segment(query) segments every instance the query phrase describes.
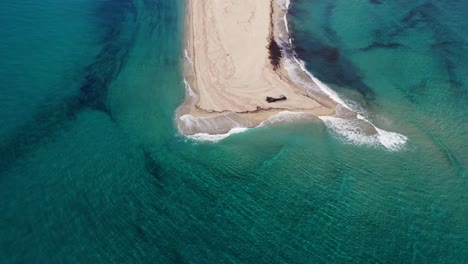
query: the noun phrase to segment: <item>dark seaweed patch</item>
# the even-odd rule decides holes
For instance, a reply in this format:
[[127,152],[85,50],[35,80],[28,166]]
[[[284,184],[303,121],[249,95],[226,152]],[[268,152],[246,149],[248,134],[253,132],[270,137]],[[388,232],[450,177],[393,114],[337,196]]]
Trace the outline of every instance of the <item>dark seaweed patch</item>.
[[158,179],[161,177],[162,173],[161,171],[162,169],[158,162],[155,161],[148,150],[144,149],[143,151],[144,157],[145,168],[147,172],[153,176],[157,179]]
[[294,37],[301,40],[295,43],[302,44],[299,46],[295,46],[294,49],[298,57],[303,58],[306,62],[309,69],[321,79],[328,83],[334,84],[343,87],[349,87],[358,91],[367,100],[373,100],[375,96],[374,92],[362,81],[362,75],[358,68],[344,56],[343,56],[338,48],[332,46],[328,46],[314,39],[301,36],[298,36],[293,30]]
[[323,47],[318,51],[321,55],[323,57],[328,61],[336,61],[338,60],[340,56],[340,52],[337,48],[333,47]]
[[384,2],[381,0],[369,0],[369,3],[377,5],[381,4]]
[[274,97],[269,97],[271,96],[266,97],[266,101],[269,103],[273,103],[274,102],[287,100],[287,97],[283,95],[281,96],[276,98]]
[[68,122],[73,121],[80,111],[88,108],[104,112],[112,119],[112,115],[106,104],[109,87],[113,80],[118,76],[125,65],[128,58],[129,52],[133,44],[133,37],[122,38],[122,28],[125,18],[129,14],[136,15],[136,10],[131,0],[109,1],[99,5],[96,9],[96,15],[100,20],[96,22],[99,28],[105,28],[101,41],[103,47],[100,52],[96,57],[94,62],[85,68],[85,77],[83,82],[76,95],[65,99],[61,102],[36,113],[31,120],[24,125],[17,128],[11,135],[9,139],[3,141],[0,145],[0,172],[8,169],[17,159],[21,157],[44,139],[53,137],[58,129],[68,126]]
[[362,51],[369,51],[369,50],[381,48],[386,49],[391,49],[404,48],[405,46],[405,45],[398,43],[390,43],[386,44],[378,42],[373,42],[372,44],[364,48],[360,49]]
[[[373,100],[375,96],[374,92],[362,80],[362,74],[359,70],[341,51],[338,47],[327,44],[330,43],[339,43],[340,40],[333,28],[330,20],[333,15],[335,7],[335,3],[328,3],[325,8],[325,20],[322,27],[328,41],[326,43],[314,38],[312,34],[308,34],[299,30],[294,30],[294,23],[291,24],[291,36],[294,41],[294,54],[299,57],[307,63],[307,67],[322,80],[328,83],[343,87],[348,87],[357,90],[367,100]],[[289,11],[296,13],[298,17],[302,17],[306,18],[308,14],[304,12],[294,4]]]
[[271,37],[270,40],[268,47],[269,53],[269,57],[271,64],[275,70],[280,66],[281,59],[282,57],[281,48],[278,44],[274,39],[275,38]]
[[426,2],[410,10],[400,21],[402,26],[397,27],[393,30],[386,34],[387,38],[391,39],[406,31],[408,29],[414,28],[419,25],[431,22],[430,15],[429,19],[426,13],[434,7],[430,2]]
[[333,28],[331,21],[331,19],[333,16],[334,9],[336,8],[336,4],[331,1],[331,2],[327,4],[325,11],[325,19],[323,27],[329,39],[335,41],[339,39],[337,35],[337,34]]

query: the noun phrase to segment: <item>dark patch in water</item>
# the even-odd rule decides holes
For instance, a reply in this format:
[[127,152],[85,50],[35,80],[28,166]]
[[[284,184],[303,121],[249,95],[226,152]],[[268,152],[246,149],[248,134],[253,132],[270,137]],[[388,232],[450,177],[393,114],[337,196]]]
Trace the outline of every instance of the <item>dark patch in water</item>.
[[[306,62],[308,69],[320,79],[327,83],[334,84],[341,87],[347,87],[358,91],[367,101],[375,99],[375,94],[362,80],[362,74],[356,66],[343,54],[338,47],[332,46],[312,37],[313,35],[303,31],[294,30],[294,23],[291,23],[291,36],[295,44],[294,49],[297,56]],[[339,38],[334,30],[330,20],[333,14],[336,4],[330,3],[325,7],[324,14],[325,19],[323,27],[328,43],[339,43]],[[304,16],[304,18],[310,14],[305,13],[301,14],[301,9],[297,9],[292,5],[290,11],[299,13],[296,15],[300,17]]]
[[301,46],[296,46],[294,49],[298,57],[306,61],[309,69],[322,80],[328,83],[357,90],[366,100],[373,100],[375,96],[374,92],[365,84],[361,80],[362,76],[361,72],[344,56],[342,56],[338,48],[330,46],[327,46],[311,38],[305,39],[301,36],[293,36],[301,40],[296,42],[301,44]]
[[428,1],[427,1],[420,5],[419,5],[408,12],[406,16],[402,19],[402,22],[412,26],[415,23],[426,20],[426,12],[432,8],[435,7]]
[[364,48],[360,49],[362,51],[369,51],[373,49],[381,49],[379,48],[388,49],[395,49],[407,47],[405,45],[398,43],[390,43],[386,44],[378,42],[373,42],[372,44]]
[[326,6],[325,13],[324,30],[326,33],[328,38],[332,40],[337,40],[338,38],[336,33],[334,29],[330,20],[332,18],[333,12],[336,6],[336,4],[334,3],[330,3]]
[[464,85],[463,78],[459,76],[458,70],[458,66],[459,56],[458,52],[453,51],[463,51],[463,48],[457,46],[454,47],[444,48],[439,49],[440,57],[445,66],[447,72],[449,85],[452,94],[455,98],[460,99],[467,96],[466,91]]
[[7,170],[16,160],[32,150],[34,146],[46,138],[50,138],[54,136],[57,130],[68,126],[68,122],[74,120],[79,113],[85,109],[92,109],[104,112],[112,119],[112,114],[106,104],[109,87],[113,80],[118,76],[125,65],[133,42],[133,37],[122,38],[122,27],[128,14],[132,14],[136,17],[136,10],[131,0],[126,0],[114,1],[110,0],[97,6],[96,13],[98,28],[105,28],[101,41],[103,47],[93,63],[85,68],[85,74],[84,82],[81,86],[76,96],[70,97],[55,105],[42,110],[34,115],[31,121],[22,126],[18,127],[12,134],[9,139],[4,140],[0,147],[1,156],[0,167],[0,172]]
[[18,127],[12,134],[11,136],[3,141],[0,146],[0,151],[1,155],[0,160],[0,172],[7,170],[17,159],[33,148],[33,146],[37,144],[45,138],[53,136],[56,130],[67,125],[62,121],[73,119],[76,115],[76,109],[79,108],[75,101],[65,102],[52,108],[36,114],[31,121],[22,126]]
[[144,149],[143,151],[145,168],[147,172],[159,180],[162,175],[162,169],[158,162],[153,158],[148,150]]
[[392,38],[402,33],[408,33],[407,29],[413,29],[417,26],[425,27],[423,29],[432,31],[434,38],[427,41],[436,43],[430,46],[433,48],[434,54],[438,54],[439,59],[444,65],[447,71],[448,77],[448,86],[451,91],[451,95],[455,98],[458,99],[466,97],[465,87],[459,72],[458,71],[458,66],[460,63],[460,59],[464,57],[459,54],[464,54],[468,51],[466,43],[454,32],[444,24],[443,24],[436,19],[439,9],[430,2],[426,2],[411,10],[401,21],[403,26],[388,35],[388,38]]
[[149,33],[153,33],[155,30],[159,29],[161,25],[164,25],[165,29],[166,30],[175,32],[179,30],[178,24],[170,21],[177,21],[179,16],[184,15],[178,13],[176,8],[173,7],[174,2],[167,1],[143,0],[144,5],[146,10],[164,10],[164,12],[154,12],[147,18],[148,20],[147,24]]
[[397,36],[409,29],[415,28],[419,25],[423,25],[430,24],[431,18],[427,16],[427,12],[433,8],[433,4],[426,2],[412,9],[402,18],[400,22],[402,26],[394,27],[396,28],[386,34],[388,38],[392,39],[392,38]]
[[279,66],[282,57],[281,48],[274,39],[275,38],[271,37],[270,40],[268,48],[269,52],[269,58],[272,65],[275,71]]
[[381,0],[369,0],[369,3],[377,5],[381,4],[384,2]]
[[337,48],[331,47],[325,47],[316,52],[322,54],[320,55],[328,61],[337,61],[340,57],[340,52]]
[[111,113],[106,104],[106,100],[108,93],[109,87],[112,82],[120,73],[126,64],[131,47],[131,43],[107,43],[96,58],[95,62],[87,67],[86,70],[85,82],[80,88],[80,92],[78,96],[79,105],[107,113],[108,115],[112,117]]

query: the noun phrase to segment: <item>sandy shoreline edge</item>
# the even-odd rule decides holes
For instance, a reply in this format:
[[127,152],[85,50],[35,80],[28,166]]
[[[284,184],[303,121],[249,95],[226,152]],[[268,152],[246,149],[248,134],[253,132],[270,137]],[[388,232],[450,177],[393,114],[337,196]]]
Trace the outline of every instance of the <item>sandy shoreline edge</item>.
[[[216,141],[235,133],[243,132],[247,129],[277,122],[284,122],[302,120],[321,120],[330,128],[353,143],[362,144],[382,145],[391,150],[400,149],[407,140],[405,136],[380,129],[350,107],[331,89],[308,72],[304,64],[295,54],[289,34],[287,15],[290,4],[288,0],[257,0],[255,4],[238,6],[227,0],[213,2],[205,0],[186,0],[184,81],[186,90],[186,99],[176,112],[176,121],[179,132],[196,140],[207,140]],[[222,75],[232,66],[237,67],[252,66],[246,71],[238,70],[240,78],[226,79],[213,85],[210,80]],[[268,55],[269,37],[281,48],[280,62],[276,68],[271,63],[271,53]],[[232,19],[239,21],[243,15],[248,14],[250,23],[242,27],[237,24],[218,25],[215,21],[225,20],[229,21],[229,12]],[[257,30],[253,33],[259,36],[254,44],[245,45],[235,41],[249,39],[252,35],[245,34],[251,27]],[[278,98],[285,94],[288,100],[271,103],[266,102],[267,96]],[[225,54],[219,56],[218,46],[224,47]],[[248,87],[251,83],[267,88],[255,90],[255,86]],[[244,52],[245,49],[256,51],[254,55]],[[228,32],[232,37],[220,36],[223,32]],[[226,63],[226,57],[236,62]],[[241,79],[245,74],[252,79]],[[262,76],[264,82],[255,79]],[[210,19],[209,25],[203,19]],[[231,70],[231,76],[237,73]],[[248,89],[242,89],[245,83]],[[266,18],[265,9],[269,12]],[[246,63],[245,58],[252,60]],[[228,10],[235,9],[237,13]],[[257,14],[258,20],[253,18]]]
[[[305,119],[312,119],[324,115],[332,115],[335,111],[336,103],[317,88],[309,91],[291,79],[285,67],[283,58],[286,54],[286,50],[281,46],[285,42],[280,38],[288,35],[284,10],[276,0],[260,0],[250,5],[233,3],[229,1],[218,1],[216,5],[209,1],[195,1],[187,0],[186,7],[185,35],[186,39],[184,74],[187,93],[186,99],[177,112],[177,121],[179,130],[186,135],[192,135],[202,133],[214,135],[227,133],[234,128],[250,128],[258,126],[281,112],[306,113]],[[281,47],[281,57],[277,69],[272,65],[268,48],[270,38]],[[212,74],[222,74],[231,68],[237,67],[235,71],[231,71],[231,75],[237,75],[232,78],[228,77],[218,82],[211,82]],[[228,32],[234,38],[224,37],[214,24],[222,24],[223,29]],[[270,96],[277,98],[284,96],[288,98],[284,101],[269,103],[265,99]],[[249,39],[251,52],[248,47],[240,47],[236,40]],[[217,56],[217,46],[225,46],[226,57]],[[243,14],[250,14],[250,20],[239,26]],[[229,16],[238,24],[213,21],[229,20]],[[257,70],[256,75],[249,73],[254,66]],[[210,45],[208,39],[217,41]],[[224,97],[225,93],[229,94],[229,98]],[[244,75],[251,78],[244,80]],[[224,63],[229,60],[236,62]],[[224,4],[224,10],[219,11]],[[244,69],[250,66],[248,72]],[[236,86],[246,86],[237,89]]]

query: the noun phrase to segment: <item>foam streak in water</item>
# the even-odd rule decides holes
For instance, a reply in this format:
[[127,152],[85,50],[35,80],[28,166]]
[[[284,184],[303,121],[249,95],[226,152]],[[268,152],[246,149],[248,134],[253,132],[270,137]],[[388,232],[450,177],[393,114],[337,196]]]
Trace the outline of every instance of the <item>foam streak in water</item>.
[[[188,135],[187,137],[195,140],[217,142],[228,137],[228,136],[246,131],[247,129],[228,117],[229,116],[225,116],[226,122],[230,123],[225,125],[230,125],[231,129],[225,133],[207,134],[209,133],[197,133],[192,135]],[[193,117],[192,115],[186,114],[179,118],[182,123],[185,127],[192,128],[205,127],[207,126],[211,128],[216,128],[217,123],[210,118],[198,117]]]
[[190,65],[193,65],[193,61],[188,54],[188,52],[186,48],[184,51],[184,56],[188,63],[189,61]]
[[230,136],[231,135],[240,133],[244,132],[249,129],[248,128],[242,127],[235,127],[237,128],[233,128],[228,132],[224,134],[215,134],[215,135],[204,133],[199,133],[192,135],[186,136],[189,138],[197,141],[201,141],[218,142]]
[[196,93],[194,92],[193,91],[190,85],[184,77],[184,81],[183,79],[185,87],[185,88],[188,94],[191,98],[196,99],[197,97]]

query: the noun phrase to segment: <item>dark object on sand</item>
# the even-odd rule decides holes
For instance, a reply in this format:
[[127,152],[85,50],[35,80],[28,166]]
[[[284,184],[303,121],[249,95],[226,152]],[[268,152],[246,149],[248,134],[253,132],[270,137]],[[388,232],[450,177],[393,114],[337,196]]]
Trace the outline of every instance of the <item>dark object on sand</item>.
[[269,97],[266,97],[266,101],[269,103],[274,103],[272,102],[287,100],[286,96],[283,95],[277,98],[267,96]]
[[274,70],[278,69],[282,55],[281,50],[281,48],[274,39],[275,38],[271,37],[270,40],[268,47],[269,53],[269,58]]

